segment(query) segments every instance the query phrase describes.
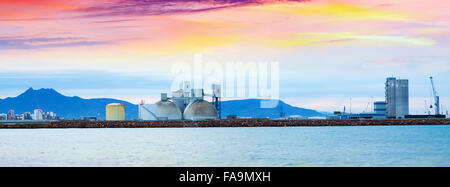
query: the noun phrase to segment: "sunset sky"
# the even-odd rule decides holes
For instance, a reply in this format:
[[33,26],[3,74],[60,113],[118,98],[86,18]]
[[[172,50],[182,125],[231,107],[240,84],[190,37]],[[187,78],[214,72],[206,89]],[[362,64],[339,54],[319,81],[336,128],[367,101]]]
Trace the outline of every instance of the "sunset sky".
[[324,111],[342,110],[344,104],[348,107],[351,96],[353,112],[365,111],[370,100],[384,100],[384,83],[387,76],[393,76],[410,79],[410,113],[425,113],[424,99],[430,102],[431,89],[428,77],[433,76],[445,112],[450,105],[450,3],[446,0],[380,0],[376,1],[360,0],[308,0],[301,1],[242,0],[199,0],[175,0],[171,1],[149,0],[0,0],[0,98],[16,96],[28,88],[54,88],[66,95],[88,98],[111,97],[137,103],[142,99],[152,102],[160,98],[158,93],[169,90],[174,75],[170,71],[175,62],[192,62],[194,54],[203,54],[203,60],[224,63],[236,61],[247,62],[265,62],[276,61],[280,63],[280,98],[292,105]]

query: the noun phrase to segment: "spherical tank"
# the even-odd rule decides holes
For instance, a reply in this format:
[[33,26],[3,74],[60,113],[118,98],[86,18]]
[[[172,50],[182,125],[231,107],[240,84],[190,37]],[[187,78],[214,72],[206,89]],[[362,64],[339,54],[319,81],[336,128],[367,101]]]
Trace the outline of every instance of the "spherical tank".
[[182,114],[180,110],[173,102],[167,100],[165,101],[160,101],[156,103],[157,110],[157,114],[156,114],[158,118],[164,118],[168,120],[181,120],[182,118]]
[[185,120],[197,120],[212,119],[216,119],[218,118],[218,114],[216,108],[210,103],[204,100],[198,100],[191,102],[186,108],[183,115],[183,116]]

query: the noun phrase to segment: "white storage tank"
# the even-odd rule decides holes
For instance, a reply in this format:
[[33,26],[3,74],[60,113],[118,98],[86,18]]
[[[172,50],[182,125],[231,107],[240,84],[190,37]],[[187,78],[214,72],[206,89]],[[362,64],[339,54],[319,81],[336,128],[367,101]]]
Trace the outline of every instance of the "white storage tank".
[[182,118],[182,114],[179,108],[172,102],[168,100],[163,101],[163,100],[156,103],[156,115],[159,121],[160,120],[181,120]]
[[204,100],[196,100],[192,102],[186,107],[186,108],[183,114],[183,118],[186,120],[199,120],[212,119],[216,119],[218,118],[218,114],[216,108],[210,103]]
[[157,115],[156,117],[157,109],[157,105],[155,104],[145,104],[141,103],[143,104],[139,104],[138,113],[139,111],[139,120],[157,120]]

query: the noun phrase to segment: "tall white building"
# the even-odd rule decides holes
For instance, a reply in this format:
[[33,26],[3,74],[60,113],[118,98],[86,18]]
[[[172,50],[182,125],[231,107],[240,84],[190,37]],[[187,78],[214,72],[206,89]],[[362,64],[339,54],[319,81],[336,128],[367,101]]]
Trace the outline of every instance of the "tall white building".
[[33,116],[33,120],[43,120],[43,110],[41,109],[35,109],[34,112]]
[[388,118],[404,118],[404,116],[409,114],[409,91],[408,80],[406,79],[397,79],[394,77],[389,77],[386,81],[385,86],[386,108],[386,114]]
[[7,116],[7,120],[15,120],[15,115],[14,110],[9,110]]

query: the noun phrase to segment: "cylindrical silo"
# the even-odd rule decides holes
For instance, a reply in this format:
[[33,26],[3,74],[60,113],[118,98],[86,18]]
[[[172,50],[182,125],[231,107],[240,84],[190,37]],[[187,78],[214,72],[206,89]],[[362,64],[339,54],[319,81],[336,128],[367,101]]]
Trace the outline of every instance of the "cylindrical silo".
[[183,118],[186,120],[199,120],[212,119],[216,119],[218,118],[218,114],[216,108],[210,103],[204,100],[196,100],[192,102],[186,107],[186,108],[183,114]]
[[106,105],[106,120],[113,121],[118,121],[125,120],[125,105],[120,103],[112,103]]

